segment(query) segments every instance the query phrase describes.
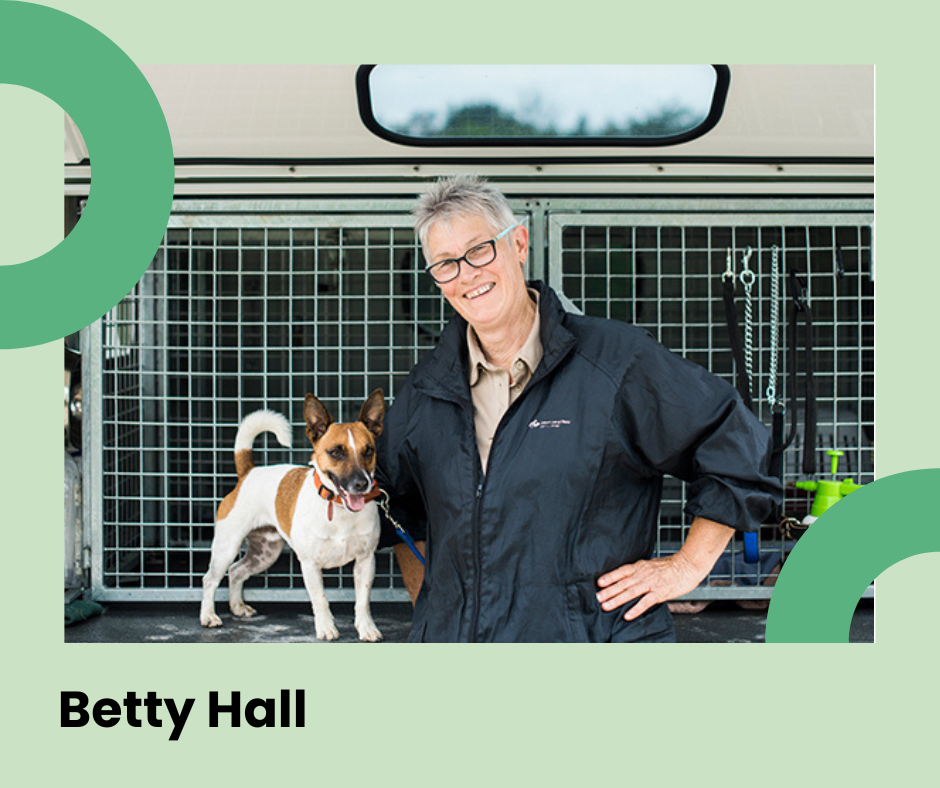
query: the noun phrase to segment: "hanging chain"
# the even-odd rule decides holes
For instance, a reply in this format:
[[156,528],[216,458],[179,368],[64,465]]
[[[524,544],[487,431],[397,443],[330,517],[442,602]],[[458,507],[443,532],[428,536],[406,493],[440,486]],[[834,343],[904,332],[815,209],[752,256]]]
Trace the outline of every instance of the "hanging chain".
[[773,244],[772,249],[770,299],[770,361],[769,380],[766,392],[767,401],[772,409],[779,404],[782,411],[783,403],[776,399],[776,388],[779,342],[779,275],[778,256],[779,248]]
[[745,293],[744,314],[745,318],[743,343],[744,347],[744,361],[748,387],[748,393],[752,395],[753,385],[753,310],[751,289],[755,280],[755,273],[748,268],[748,263],[752,253],[751,247],[747,247],[742,260],[743,269],[740,278]]

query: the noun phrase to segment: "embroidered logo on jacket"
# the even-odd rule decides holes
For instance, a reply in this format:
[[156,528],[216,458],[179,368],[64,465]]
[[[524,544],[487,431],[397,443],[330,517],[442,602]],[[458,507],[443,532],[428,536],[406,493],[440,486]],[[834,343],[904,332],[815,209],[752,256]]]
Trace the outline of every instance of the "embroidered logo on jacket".
[[549,428],[556,429],[561,427],[570,425],[571,421],[566,419],[552,420],[542,420],[534,419],[528,424],[528,428],[533,429],[542,429]]

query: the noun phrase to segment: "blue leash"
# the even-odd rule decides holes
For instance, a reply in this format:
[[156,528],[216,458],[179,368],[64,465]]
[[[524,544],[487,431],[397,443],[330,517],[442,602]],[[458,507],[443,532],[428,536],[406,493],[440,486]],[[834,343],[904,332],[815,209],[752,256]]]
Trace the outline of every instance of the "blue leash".
[[387,518],[395,528],[398,535],[405,543],[424,566],[426,561],[416,547],[414,540],[407,530],[394,519],[389,512],[388,503],[389,498],[387,493],[383,490],[382,497],[379,501],[379,506],[381,507]]

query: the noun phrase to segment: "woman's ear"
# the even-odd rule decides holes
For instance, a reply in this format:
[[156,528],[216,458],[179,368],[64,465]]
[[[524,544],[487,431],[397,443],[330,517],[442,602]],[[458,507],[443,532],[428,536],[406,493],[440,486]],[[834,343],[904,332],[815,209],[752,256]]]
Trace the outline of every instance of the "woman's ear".
[[528,258],[529,238],[528,230],[524,225],[520,225],[511,232],[511,241],[513,250],[518,254],[520,264],[524,266]]

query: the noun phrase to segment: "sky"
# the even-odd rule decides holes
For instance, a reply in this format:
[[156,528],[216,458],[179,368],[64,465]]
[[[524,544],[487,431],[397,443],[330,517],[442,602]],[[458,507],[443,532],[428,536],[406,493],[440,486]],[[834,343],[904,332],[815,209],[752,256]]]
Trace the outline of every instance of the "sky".
[[573,128],[583,115],[591,128],[603,127],[607,122],[622,123],[628,118],[644,118],[664,106],[690,106],[699,118],[705,117],[711,104],[717,74],[711,66],[684,65],[636,66],[601,65],[591,66],[541,66],[519,65],[489,66],[433,66],[380,66],[371,73],[370,84],[374,111],[378,120],[391,128],[403,124],[418,112],[433,112],[442,119],[447,109],[484,101],[496,104],[520,120],[528,122],[543,118],[554,119],[561,130]]

